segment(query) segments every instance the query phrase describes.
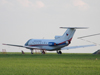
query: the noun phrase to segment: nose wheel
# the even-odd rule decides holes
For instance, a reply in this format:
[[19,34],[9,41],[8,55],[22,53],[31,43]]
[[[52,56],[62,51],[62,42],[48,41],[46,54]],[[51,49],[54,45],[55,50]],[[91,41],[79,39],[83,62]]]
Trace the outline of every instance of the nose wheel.
[[33,48],[31,51],[31,54],[33,54]]
[[57,54],[62,54],[62,52],[61,51],[57,51]]

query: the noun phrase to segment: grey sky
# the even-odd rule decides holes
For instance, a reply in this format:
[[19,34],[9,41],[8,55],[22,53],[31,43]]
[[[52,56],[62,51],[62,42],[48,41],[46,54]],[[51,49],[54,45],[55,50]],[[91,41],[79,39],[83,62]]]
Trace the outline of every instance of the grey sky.
[[[89,29],[85,30],[77,30],[73,38],[72,43],[70,46],[77,45],[90,44],[92,44],[84,41],[82,41],[77,39],[77,37],[83,36],[91,34],[99,33],[100,31],[100,0],[0,0],[0,35],[1,33],[0,40],[0,44],[1,42],[0,48],[0,52],[2,49],[6,49],[8,51],[19,51],[23,49],[21,48],[19,48],[4,46],[2,46],[2,43],[7,43],[24,45],[24,44],[27,40],[31,38],[36,39],[36,38],[39,39],[45,38],[46,39],[53,39],[55,35],[61,35],[66,31],[65,30],[58,28],[62,26],[69,27],[73,26],[76,27],[89,27]],[[100,46],[98,46],[94,47],[81,49],[78,49],[66,51],[67,52],[93,52],[97,50]],[[86,39],[93,42],[100,43],[100,39],[99,41],[100,36],[93,36],[95,37],[84,38]],[[26,50],[26,51],[30,51],[28,50]]]

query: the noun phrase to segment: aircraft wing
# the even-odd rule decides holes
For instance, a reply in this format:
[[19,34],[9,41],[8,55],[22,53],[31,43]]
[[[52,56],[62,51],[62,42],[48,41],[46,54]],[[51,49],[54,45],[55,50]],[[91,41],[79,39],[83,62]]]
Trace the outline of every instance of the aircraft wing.
[[35,47],[27,46],[18,45],[10,44],[2,44],[5,45],[18,47],[21,47],[31,49],[39,49],[39,47]]
[[94,46],[97,46],[93,44],[91,45],[87,45],[75,46],[70,46],[61,48],[61,50],[65,50],[68,49],[66,50],[70,49],[81,48]]

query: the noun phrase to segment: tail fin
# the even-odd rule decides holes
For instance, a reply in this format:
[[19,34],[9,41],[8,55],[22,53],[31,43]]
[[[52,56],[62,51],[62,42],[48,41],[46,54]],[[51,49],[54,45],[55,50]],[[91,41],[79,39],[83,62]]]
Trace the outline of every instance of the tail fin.
[[58,39],[61,40],[66,40],[64,41],[72,39],[73,36],[77,28],[78,29],[86,29],[88,27],[59,27],[62,28],[67,29],[63,35]]
[[61,39],[64,40],[68,40],[72,39],[73,36],[76,30],[77,29],[72,29],[68,28],[62,36]]

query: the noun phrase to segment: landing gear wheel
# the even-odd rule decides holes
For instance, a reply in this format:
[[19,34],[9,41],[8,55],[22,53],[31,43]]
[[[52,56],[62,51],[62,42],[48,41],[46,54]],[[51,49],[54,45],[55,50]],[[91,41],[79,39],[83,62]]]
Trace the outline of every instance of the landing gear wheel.
[[59,54],[62,54],[61,50],[60,52],[59,50]]
[[31,54],[33,54],[33,50],[31,50]]
[[57,51],[58,54],[62,54],[62,52],[61,51]]
[[45,52],[46,51],[42,50],[42,54],[45,54]]

